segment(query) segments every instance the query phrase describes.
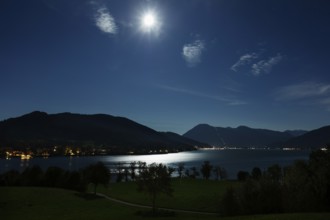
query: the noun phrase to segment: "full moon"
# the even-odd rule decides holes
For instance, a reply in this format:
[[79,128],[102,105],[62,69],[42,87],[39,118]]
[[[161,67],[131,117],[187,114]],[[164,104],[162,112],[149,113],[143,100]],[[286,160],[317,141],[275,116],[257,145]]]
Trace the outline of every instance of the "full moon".
[[149,12],[150,13],[147,13],[143,16],[142,21],[142,25],[147,28],[151,28],[155,26],[156,22],[156,18],[155,18],[154,14]]
[[160,28],[161,24],[156,13],[153,11],[149,11],[142,14],[142,15],[140,19],[140,26],[142,31],[144,32],[148,32],[148,33],[152,32],[154,33],[158,33]]

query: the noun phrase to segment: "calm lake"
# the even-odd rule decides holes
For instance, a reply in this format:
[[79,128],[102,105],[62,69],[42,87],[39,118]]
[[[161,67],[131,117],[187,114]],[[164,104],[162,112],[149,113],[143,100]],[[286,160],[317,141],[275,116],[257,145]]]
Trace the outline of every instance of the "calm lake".
[[22,160],[18,158],[4,159],[0,159],[0,173],[13,169],[20,171],[24,170],[27,166],[38,165],[45,169],[50,166],[57,166],[67,170],[78,170],[92,163],[99,161],[103,162],[109,169],[113,169],[118,163],[127,164],[133,161],[141,161],[149,164],[154,162],[158,163],[162,163],[175,168],[180,161],[185,164],[185,169],[195,167],[199,170],[204,161],[210,161],[211,165],[224,167],[228,174],[228,178],[235,179],[237,172],[241,170],[250,172],[256,165],[263,170],[274,164],[278,164],[283,167],[290,165],[296,160],[307,160],[310,152],[309,150],[290,151],[274,150],[241,150],[200,150],[188,152],[184,152],[169,154],[154,155],[110,156],[73,157],[61,157],[39,158],[33,158],[29,160]]

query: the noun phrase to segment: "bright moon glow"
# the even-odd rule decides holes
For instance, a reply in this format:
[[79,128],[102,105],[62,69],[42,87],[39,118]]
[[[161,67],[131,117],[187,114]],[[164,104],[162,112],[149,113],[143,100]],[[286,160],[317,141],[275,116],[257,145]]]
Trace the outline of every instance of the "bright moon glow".
[[143,18],[142,23],[143,21],[143,26],[147,27],[145,28],[150,28],[154,27],[156,23],[156,19],[154,15],[152,13],[148,13],[144,15]]
[[141,21],[140,19],[141,25],[141,30],[145,32],[149,32],[158,33],[161,25],[158,19],[157,14],[153,11],[147,11],[149,12],[145,12],[141,17]]

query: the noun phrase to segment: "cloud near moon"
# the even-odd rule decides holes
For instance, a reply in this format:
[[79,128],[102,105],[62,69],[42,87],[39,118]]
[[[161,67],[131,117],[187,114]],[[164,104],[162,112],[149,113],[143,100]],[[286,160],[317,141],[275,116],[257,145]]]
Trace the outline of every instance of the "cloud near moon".
[[204,41],[200,40],[195,40],[194,42],[187,44],[184,45],[182,51],[182,55],[186,62],[189,67],[193,67],[197,65],[197,64],[201,62],[201,58],[203,50],[205,49],[205,45]]
[[103,32],[110,34],[116,34],[118,29],[114,19],[106,7],[102,7],[98,9],[96,14],[95,15],[95,22],[97,27]]

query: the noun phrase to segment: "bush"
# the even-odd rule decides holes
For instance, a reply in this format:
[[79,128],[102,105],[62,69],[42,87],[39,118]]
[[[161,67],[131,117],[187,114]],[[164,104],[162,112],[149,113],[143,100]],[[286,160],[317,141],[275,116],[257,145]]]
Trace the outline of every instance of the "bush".
[[222,208],[221,210],[223,215],[228,216],[232,216],[237,215],[241,213],[240,207],[238,202],[237,193],[231,186],[230,188],[228,188],[224,194],[221,202],[222,204]]
[[237,174],[237,179],[240,181],[244,181],[248,179],[250,175],[248,172],[244,171],[239,171]]

